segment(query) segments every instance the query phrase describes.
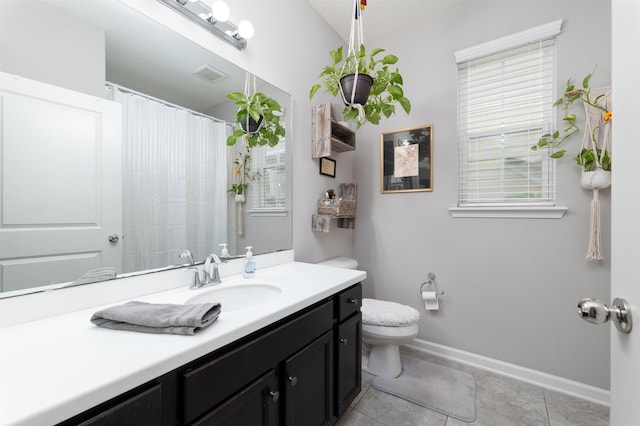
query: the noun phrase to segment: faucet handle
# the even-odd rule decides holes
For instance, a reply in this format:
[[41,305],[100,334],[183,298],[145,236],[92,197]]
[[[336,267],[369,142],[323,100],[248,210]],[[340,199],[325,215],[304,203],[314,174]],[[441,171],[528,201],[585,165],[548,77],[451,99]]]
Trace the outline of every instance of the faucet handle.
[[200,274],[198,268],[194,267],[190,267],[185,269],[185,271],[191,273],[189,288],[190,289],[196,289],[201,287],[202,286],[202,282],[200,278]]

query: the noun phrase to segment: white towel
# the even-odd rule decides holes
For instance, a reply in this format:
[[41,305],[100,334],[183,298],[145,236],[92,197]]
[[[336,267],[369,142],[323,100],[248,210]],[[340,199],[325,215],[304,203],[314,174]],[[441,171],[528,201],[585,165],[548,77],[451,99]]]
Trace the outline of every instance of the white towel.
[[393,302],[381,300],[362,298],[362,320],[363,324],[382,326],[408,326],[416,323],[420,319],[420,314],[418,310],[409,306]]

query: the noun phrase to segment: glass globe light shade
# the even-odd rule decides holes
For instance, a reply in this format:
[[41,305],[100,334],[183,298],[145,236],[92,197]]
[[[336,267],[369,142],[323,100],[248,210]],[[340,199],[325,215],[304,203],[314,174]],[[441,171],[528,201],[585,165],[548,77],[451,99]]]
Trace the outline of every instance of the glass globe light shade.
[[228,6],[225,2],[221,0],[217,0],[212,3],[211,7],[212,15],[212,19],[218,22],[225,22],[229,19],[230,15],[230,10]]
[[253,25],[250,21],[246,20],[243,20],[239,22],[238,27],[238,35],[243,38],[248,40],[249,39],[253,37],[254,33],[254,29]]

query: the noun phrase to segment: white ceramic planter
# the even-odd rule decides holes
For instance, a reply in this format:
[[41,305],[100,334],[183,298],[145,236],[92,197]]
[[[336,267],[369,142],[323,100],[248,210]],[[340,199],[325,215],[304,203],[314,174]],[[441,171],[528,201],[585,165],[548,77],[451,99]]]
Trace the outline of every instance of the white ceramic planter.
[[611,172],[599,169],[592,171],[582,171],[581,181],[581,185],[583,189],[592,190],[596,190],[608,188],[611,184]]

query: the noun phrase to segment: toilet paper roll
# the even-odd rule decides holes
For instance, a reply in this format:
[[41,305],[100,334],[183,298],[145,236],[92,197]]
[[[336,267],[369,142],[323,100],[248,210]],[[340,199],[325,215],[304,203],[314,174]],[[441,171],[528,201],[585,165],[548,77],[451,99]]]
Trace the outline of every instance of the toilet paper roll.
[[437,294],[435,291],[422,291],[422,298],[424,302],[426,311],[427,310],[438,310],[439,308],[439,304]]

